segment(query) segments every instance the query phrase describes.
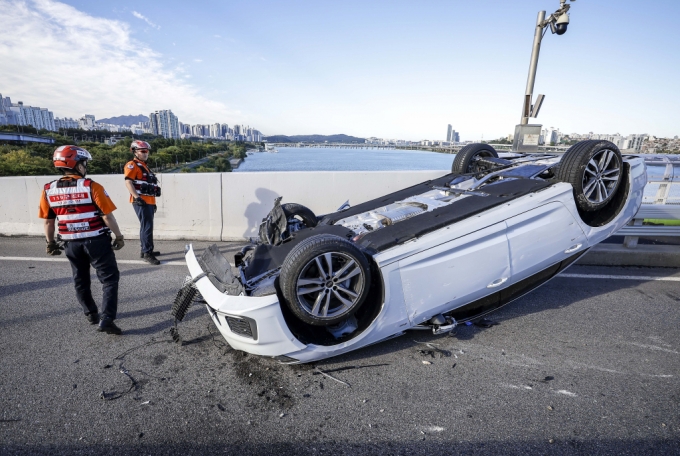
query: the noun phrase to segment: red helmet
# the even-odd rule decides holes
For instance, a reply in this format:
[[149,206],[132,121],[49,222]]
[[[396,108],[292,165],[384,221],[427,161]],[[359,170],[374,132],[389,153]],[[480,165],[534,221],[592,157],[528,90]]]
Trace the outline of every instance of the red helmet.
[[151,147],[148,142],[139,140],[133,140],[130,147],[131,152],[135,153],[137,150],[141,149],[145,149],[149,151]]
[[69,169],[75,169],[78,162],[90,160],[92,159],[91,154],[85,149],[72,145],[65,145],[56,149],[53,155],[53,163],[56,168]]

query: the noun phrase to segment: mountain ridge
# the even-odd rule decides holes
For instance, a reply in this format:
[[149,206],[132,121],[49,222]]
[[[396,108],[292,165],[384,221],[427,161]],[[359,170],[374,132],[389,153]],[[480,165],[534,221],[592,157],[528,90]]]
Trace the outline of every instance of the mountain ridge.
[[321,143],[325,142],[334,143],[358,143],[362,144],[366,142],[364,138],[355,137],[343,134],[325,135],[311,134],[313,135],[295,135],[291,136],[283,135],[276,135],[266,136],[263,138],[269,142],[289,143],[304,142]]
[[129,126],[143,122],[148,122],[149,120],[148,116],[142,114],[138,115],[125,115],[107,118],[99,119],[96,121],[99,123],[105,123],[114,125],[125,126]]

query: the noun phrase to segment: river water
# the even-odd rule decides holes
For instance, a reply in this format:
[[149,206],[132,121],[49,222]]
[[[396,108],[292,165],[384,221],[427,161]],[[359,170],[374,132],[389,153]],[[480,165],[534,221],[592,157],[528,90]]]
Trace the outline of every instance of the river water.
[[281,171],[376,171],[399,170],[443,170],[450,171],[455,155],[431,152],[407,150],[399,150],[311,148],[280,147],[278,153],[260,152],[249,155],[234,172]]

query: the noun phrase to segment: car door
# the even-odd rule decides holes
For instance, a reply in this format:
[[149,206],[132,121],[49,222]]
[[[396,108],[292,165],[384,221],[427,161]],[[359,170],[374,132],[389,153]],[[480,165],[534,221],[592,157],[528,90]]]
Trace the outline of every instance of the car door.
[[506,234],[506,224],[501,222],[410,256],[399,261],[400,273],[406,306],[409,318],[413,324],[417,324],[438,314],[455,308],[495,292],[510,276],[509,250]]
[[511,283],[517,282],[531,276],[552,265],[567,258],[587,245],[586,237],[576,220],[561,202],[551,202],[506,220],[507,228],[507,235],[510,247]]

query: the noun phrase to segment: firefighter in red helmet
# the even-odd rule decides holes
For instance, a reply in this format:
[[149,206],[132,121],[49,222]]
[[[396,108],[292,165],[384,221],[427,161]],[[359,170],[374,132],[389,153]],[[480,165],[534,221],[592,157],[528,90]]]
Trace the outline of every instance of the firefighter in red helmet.
[[[45,185],[40,199],[39,217],[45,219],[44,230],[47,242],[47,255],[60,255],[64,249],[72,269],[77,298],[90,324],[98,324],[98,331],[110,334],[121,334],[121,329],[114,324],[117,312],[119,275],[114,250],[118,250],[124,246],[124,241],[116,220],[112,213],[116,208],[103,187],[90,179],[86,178],[88,160],[93,159],[87,150],[73,145],[65,145],[56,149],[53,155],[53,165],[62,172],[63,177]],[[91,292],[90,265],[94,267],[103,292],[101,317]],[[111,241],[111,231],[115,236],[115,240]],[[63,240],[63,247],[57,242]]]
[[139,140],[133,140],[130,149],[134,156],[133,160],[126,163],[124,173],[126,186],[130,195],[130,201],[140,222],[140,236],[141,250],[140,257],[145,261],[153,265],[159,265],[160,261],[155,257],[161,253],[154,251],[153,230],[154,215],[156,211],[156,197],[161,196],[161,190],[156,177],[151,171],[147,164],[150,151],[150,146],[147,142]]

